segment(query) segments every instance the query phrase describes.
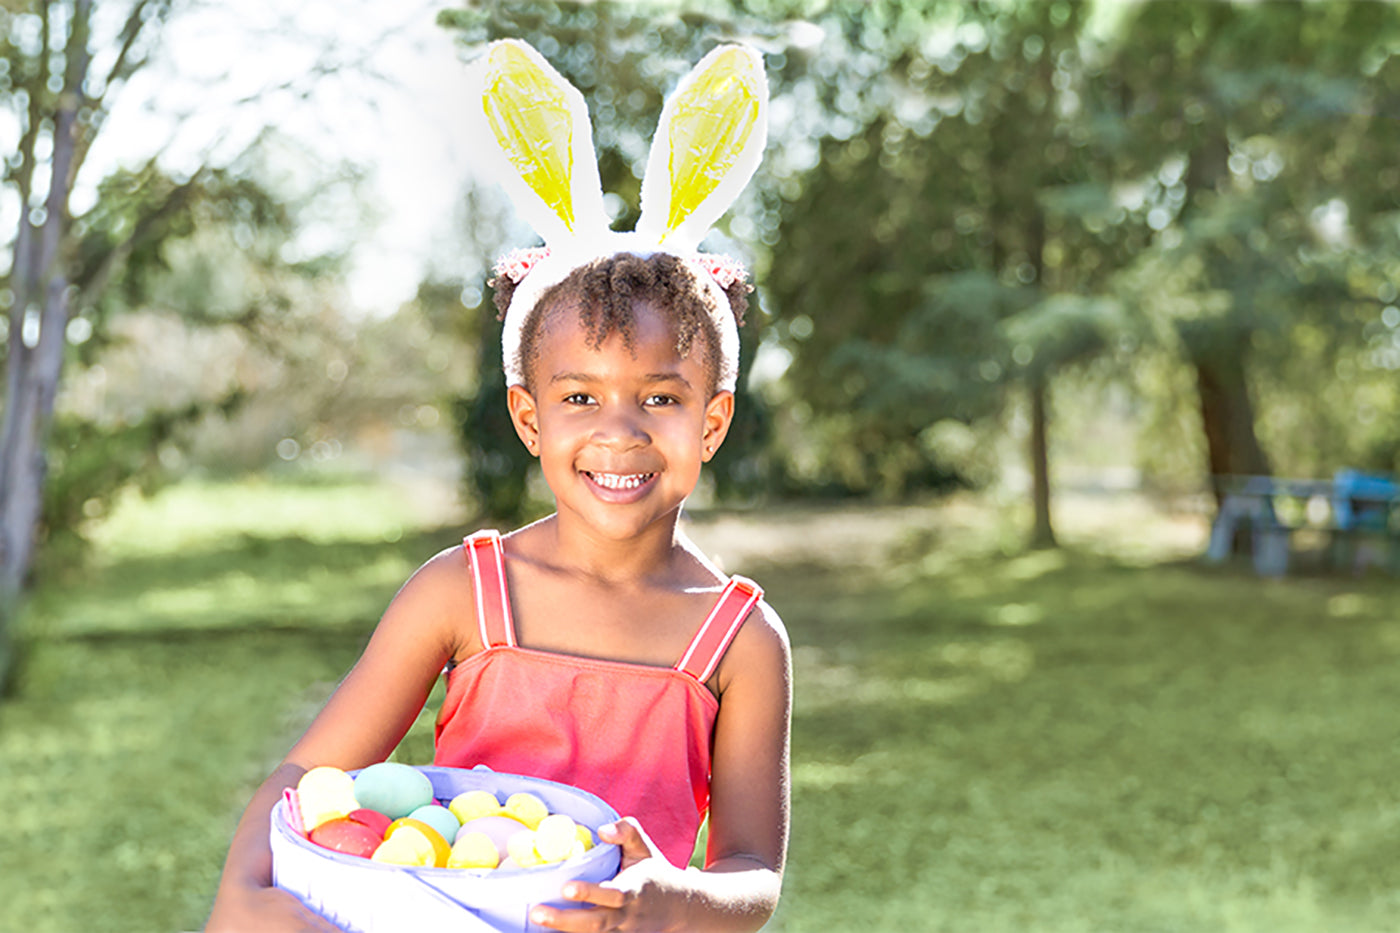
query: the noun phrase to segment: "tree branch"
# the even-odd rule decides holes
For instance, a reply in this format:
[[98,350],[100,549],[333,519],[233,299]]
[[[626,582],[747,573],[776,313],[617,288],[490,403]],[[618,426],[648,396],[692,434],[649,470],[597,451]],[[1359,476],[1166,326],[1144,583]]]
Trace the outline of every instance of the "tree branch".
[[126,260],[137,246],[161,223],[179,210],[189,206],[205,181],[207,170],[203,167],[189,179],[173,189],[162,204],[155,210],[145,214],[139,219],[128,236],[119,243],[113,246],[94,264],[75,275],[73,283],[79,290],[78,301],[74,304],[80,308],[90,305],[106,286],[117,266]]

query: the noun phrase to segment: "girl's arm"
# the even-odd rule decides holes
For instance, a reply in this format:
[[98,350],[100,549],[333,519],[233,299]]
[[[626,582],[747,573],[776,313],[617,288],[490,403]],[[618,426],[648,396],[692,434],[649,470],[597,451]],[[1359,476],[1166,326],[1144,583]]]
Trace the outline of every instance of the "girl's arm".
[[472,653],[478,640],[462,634],[475,632],[470,576],[459,546],[440,553],[420,568],[391,601],[361,656],[299,741],[253,796],[234,833],[206,931],[336,930],[334,926],[313,914],[290,895],[272,887],[272,859],[269,839],[270,815],[284,788],[294,787],[305,770],[324,764],[350,770],[384,760],[395,748],[417,716],[447,659]]
[[613,880],[600,885],[570,882],[563,897],[592,905],[590,909],[561,910],[539,907],[531,914],[536,923],[565,931],[633,930],[642,931],[751,931],[759,929],[773,913],[779,897],[789,821],[789,730],[791,703],[790,648],[780,619],[765,603],[745,623],[721,663],[718,674],[721,705],[715,726],[706,866],[704,870],[675,868],[655,849],[635,821],[623,820],[610,829],[600,828],[600,838],[623,847],[622,869]]

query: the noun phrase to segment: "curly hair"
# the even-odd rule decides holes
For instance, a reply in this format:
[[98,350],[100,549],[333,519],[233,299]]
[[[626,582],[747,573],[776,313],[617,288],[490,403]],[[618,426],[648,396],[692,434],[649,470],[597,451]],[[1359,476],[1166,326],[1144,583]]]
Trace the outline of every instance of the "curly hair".
[[[677,354],[687,357],[698,336],[703,344],[710,395],[718,385],[721,362],[719,358],[720,337],[694,273],[683,259],[663,252],[644,257],[621,253],[583,265],[544,292],[523,323],[518,360],[528,388],[532,387],[535,366],[540,354],[541,326],[549,313],[562,307],[577,306],[590,348],[598,348],[611,333],[619,333],[629,349],[634,348],[635,303],[646,302],[659,311],[675,329]],[[738,281],[724,290],[737,325],[742,327],[752,285]],[[515,290],[515,283],[503,275],[490,280],[498,320],[503,320]]]

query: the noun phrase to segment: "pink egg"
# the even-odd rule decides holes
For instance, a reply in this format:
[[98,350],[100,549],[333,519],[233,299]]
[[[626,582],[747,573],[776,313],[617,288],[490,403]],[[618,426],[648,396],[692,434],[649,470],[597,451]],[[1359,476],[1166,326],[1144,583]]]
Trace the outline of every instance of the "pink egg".
[[508,855],[507,842],[510,836],[523,830],[528,830],[527,826],[519,821],[505,816],[488,816],[471,820],[461,826],[458,835],[470,831],[481,832],[487,835],[495,845],[501,858],[506,859]]
[[346,818],[369,828],[377,833],[381,839],[392,821],[389,817],[377,811],[365,808],[359,808],[347,814]]
[[322,824],[312,830],[309,837],[312,842],[323,847],[349,855],[369,858],[383,839],[371,828],[347,818],[337,818]]

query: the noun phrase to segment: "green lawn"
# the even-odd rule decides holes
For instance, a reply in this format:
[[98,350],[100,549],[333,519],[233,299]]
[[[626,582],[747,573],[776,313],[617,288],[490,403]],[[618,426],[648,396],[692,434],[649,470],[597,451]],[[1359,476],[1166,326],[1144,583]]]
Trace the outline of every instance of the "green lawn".
[[[788,878],[774,931],[1105,931],[1109,933],[1394,930],[1400,891],[1400,582],[1320,576],[1262,582],[1241,569],[1207,569],[1188,559],[1179,526],[1088,502],[1060,516],[1065,550],[1018,555],[1003,508],[961,501],[944,507],[874,513],[799,511],[698,518],[696,538],[763,582],[789,627],[795,650],[794,821]],[[91,561],[50,578],[25,620],[31,644],[11,697],[0,705],[0,794],[9,816],[0,856],[0,931],[178,931],[200,926],[240,806],[355,658],[382,607],[414,565],[457,539],[463,529],[405,525],[402,495],[384,487],[244,485],[173,488],[152,503],[132,503],[101,530]],[[404,761],[429,759],[431,706],[398,753]],[[868,541],[853,532],[856,517],[886,533]]]

